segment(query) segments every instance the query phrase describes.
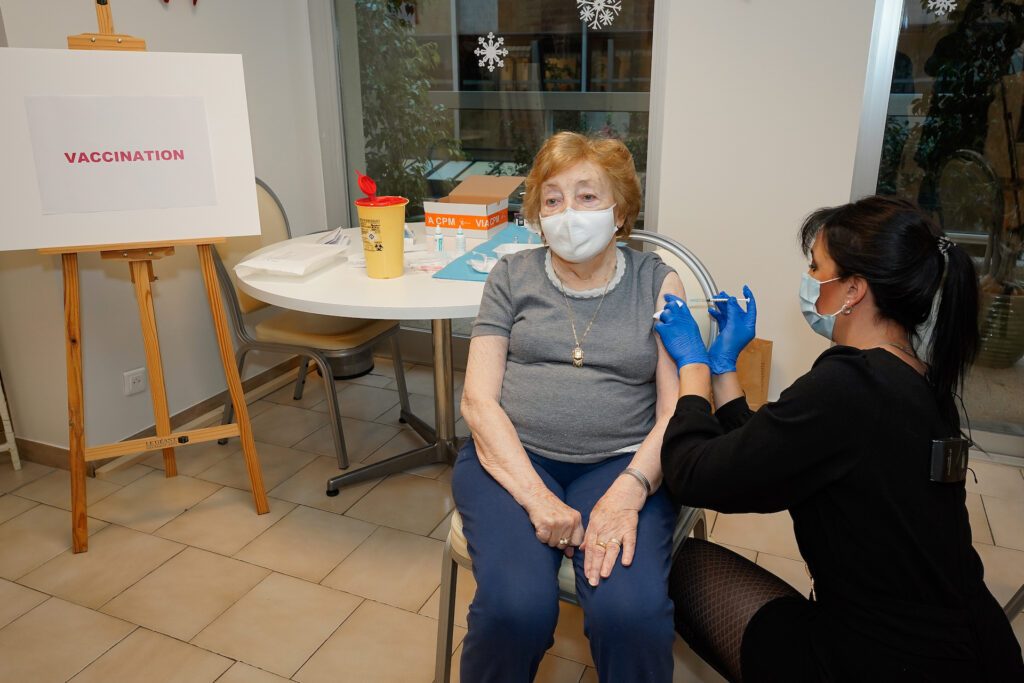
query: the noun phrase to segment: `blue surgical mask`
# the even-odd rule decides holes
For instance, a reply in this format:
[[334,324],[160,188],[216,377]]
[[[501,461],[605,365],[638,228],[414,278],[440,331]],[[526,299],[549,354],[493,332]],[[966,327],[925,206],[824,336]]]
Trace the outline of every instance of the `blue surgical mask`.
[[820,293],[820,285],[840,279],[839,277],[824,281],[818,281],[809,274],[805,272],[802,277],[799,294],[800,298],[801,311],[805,319],[814,331],[827,339],[832,340],[836,316],[846,307],[841,308],[833,314],[825,315],[818,313],[816,306]]

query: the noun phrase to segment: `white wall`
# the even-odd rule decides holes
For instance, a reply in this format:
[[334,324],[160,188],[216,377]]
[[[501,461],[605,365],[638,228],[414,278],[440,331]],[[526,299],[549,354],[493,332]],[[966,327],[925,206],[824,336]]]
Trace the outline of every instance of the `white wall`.
[[[275,0],[216,0],[193,5],[183,0],[168,3],[121,0],[112,4],[115,31],[144,38],[149,51],[241,53],[243,60],[256,174],[270,185],[283,202],[296,235],[327,227],[314,94],[307,3]],[[0,362],[18,437],[68,447],[61,274],[59,257],[43,257],[34,252],[0,252]],[[117,441],[153,423],[149,393],[126,397],[122,395],[121,372],[146,365],[136,306],[126,264],[101,263],[97,255],[80,256],[87,442],[91,445]],[[171,413],[179,412],[226,388],[195,249],[182,249],[173,258],[155,261],[154,298]],[[66,48],[66,35],[97,31],[94,3],[81,0],[0,0],[8,43],[12,47]],[[280,358],[264,357],[264,366],[254,362],[250,375]],[[17,229],[4,223],[0,213],[0,230]]]
[[748,283],[758,299],[758,336],[774,341],[770,395],[774,397],[807,369],[828,343],[809,329],[799,311],[797,294],[800,277],[808,266],[796,243],[796,232],[804,216],[818,207],[848,202],[850,195],[875,2],[871,0],[673,0],[657,2],[651,113],[652,145],[650,162],[657,165],[657,180],[647,208],[656,221],[657,230],[686,244],[706,263],[719,286],[734,294]]

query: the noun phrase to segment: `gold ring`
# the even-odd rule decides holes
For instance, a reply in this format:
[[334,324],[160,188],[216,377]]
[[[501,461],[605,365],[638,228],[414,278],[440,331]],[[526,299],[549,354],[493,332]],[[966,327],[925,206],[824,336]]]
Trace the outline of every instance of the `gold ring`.
[[606,543],[613,543],[621,546],[621,542],[616,538],[612,538]]
[[603,549],[606,545],[606,542],[600,541],[598,541],[594,544],[597,546]]
[[566,545],[569,543],[569,539],[565,538],[560,538],[557,545],[562,546]]

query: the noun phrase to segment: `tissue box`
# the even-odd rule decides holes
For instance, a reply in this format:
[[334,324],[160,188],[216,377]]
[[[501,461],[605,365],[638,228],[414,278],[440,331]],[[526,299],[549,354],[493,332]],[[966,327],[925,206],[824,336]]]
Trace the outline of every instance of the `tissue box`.
[[526,179],[516,176],[500,176],[472,175],[463,180],[448,196],[435,201],[424,201],[425,223],[429,235],[439,226],[443,234],[453,235],[460,226],[466,235],[475,238],[489,238],[507,226],[508,196]]

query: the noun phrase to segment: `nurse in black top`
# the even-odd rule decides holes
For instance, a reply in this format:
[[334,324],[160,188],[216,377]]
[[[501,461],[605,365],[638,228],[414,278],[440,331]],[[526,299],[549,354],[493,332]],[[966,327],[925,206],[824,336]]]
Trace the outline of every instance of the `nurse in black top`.
[[836,343],[777,400],[752,413],[744,401],[735,372],[736,355],[753,338],[756,313],[752,296],[745,311],[733,298],[714,312],[722,333],[706,351],[691,313],[673,297],[655,327],[679,368],[680,397],[664,438],[662,457],[665,487],[677,503],[729,513],[790,511],[799,548],[812,577],[812,595],[804,597],[770,573],[722,547],[690,538],[675,558],[670,581],[677,630],[697,652],[733,681],[1024,681],[1020,648],[998,603],[983,584],[983,566],[971,543],[964,482],[966,454],[953,397],[977,349],[977,285],[972,260],[911,203],[896,198],[870,197],[851,204],[816,211],[804,223],[799,237],[812,262],[800,285],[801,310],[813,329]]

